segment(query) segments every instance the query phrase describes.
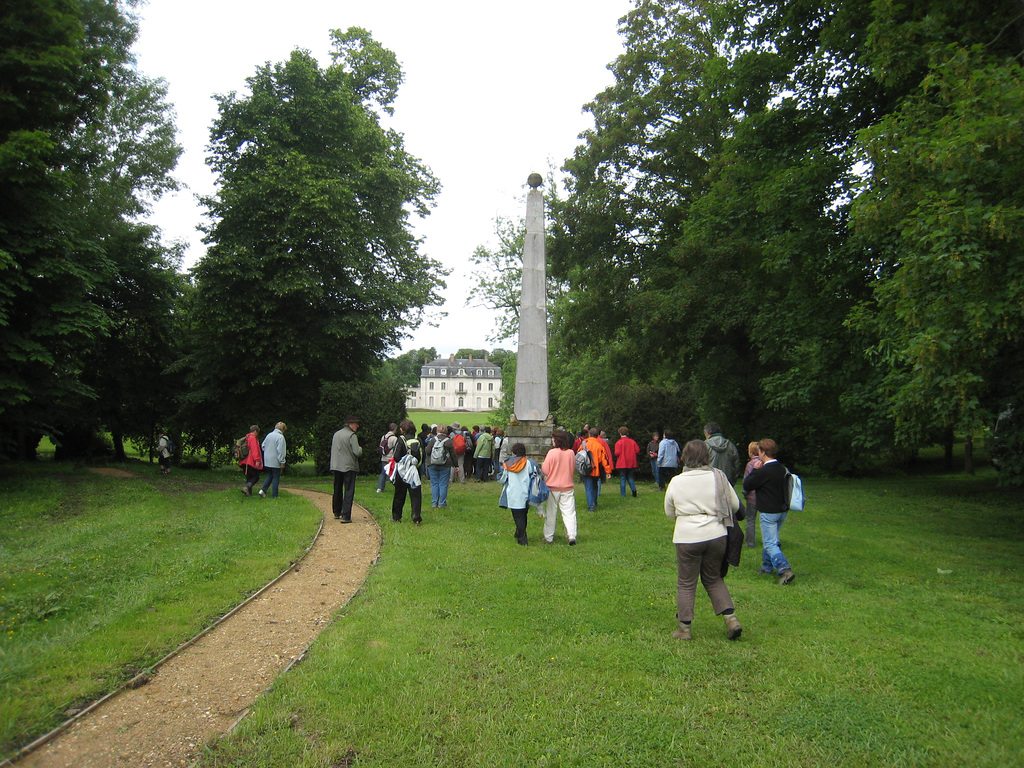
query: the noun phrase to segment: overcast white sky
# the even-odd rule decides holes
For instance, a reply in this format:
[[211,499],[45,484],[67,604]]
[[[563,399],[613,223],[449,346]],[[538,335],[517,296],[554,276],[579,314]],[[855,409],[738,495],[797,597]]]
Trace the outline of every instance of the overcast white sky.
[[[158,203],[153,218],[168,240],[187,240],[186,267],[205,252],[196,229],[203,215],[194,197],[213,192],[213,176],[204,163],[211,125],[217,114],[213,95],[245,90],[245,80],[261,63],[284,61],[295,47],[306,49],[328,64],[329,30],[361,26],[397,55],[405,74],[390,125],[404,135],[407,149],[429,166],[444,188],[430,217],[415,225],[417,234],[426,238],[422,252],[451,268],[443,309],[449,314],[436,328],[422,327],[397,352],[432,345],[443,356],[465,347],[490,349],[495,320],[486,310],[465,308],[465,298],[472,285],[469,257],[478,245],[494,245],[494,220],[497,215],[517,217],[525,214],[525,179],[534,170],[545,176],[549,163],[558,169],[577,146],[579,133],[592,124],[581,108],[613,81],[607,67],[623,50],[616,23],[631,7],[631,0],[519,0],[513,3],[461,0],[334,0],[252,0],[150,0],[141,10],[141,34],[135,50],[142,73],[167,80],[184,153],[176,174],[189,188]],[[515,339],[500,345],[515,350]]]

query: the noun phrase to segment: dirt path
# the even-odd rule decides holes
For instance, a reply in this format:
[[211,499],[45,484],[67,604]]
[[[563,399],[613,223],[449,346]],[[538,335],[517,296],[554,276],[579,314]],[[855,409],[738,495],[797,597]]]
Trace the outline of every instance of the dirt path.
[[299,566],[196,642],[162,665],[145,685],[119,694],[85,715],[58,736],[17,762],[18,768],[54,768],[58,766],[138,768],[192,765],[203,743],[224,733],[244,715],[248,707],[308,645],[362,584],[380,549],[380,529],[367,511],[356,505],[352,524],[340,524],[331,513],[331,495],[322,492],[288,489],[313,501],[324,514],[324,528]]

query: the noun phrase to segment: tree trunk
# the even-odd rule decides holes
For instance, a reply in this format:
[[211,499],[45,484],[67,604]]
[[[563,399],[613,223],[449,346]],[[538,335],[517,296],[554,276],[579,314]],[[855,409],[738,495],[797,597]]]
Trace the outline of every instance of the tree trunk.
[[964,442],[964,470],[966,474],[973,475],[975,472],[975,468],[973,450],[973,435],[966,435]]
[[124,448],[124,440],[123,431],[119,428],[113,428],[111,432],[111,437],[113,445],[114,457],[114,461],[122,463],[127,461]]

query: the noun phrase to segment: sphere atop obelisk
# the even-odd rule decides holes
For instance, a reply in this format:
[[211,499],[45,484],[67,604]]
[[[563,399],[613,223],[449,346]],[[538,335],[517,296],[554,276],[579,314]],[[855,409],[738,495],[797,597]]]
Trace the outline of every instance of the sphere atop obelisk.
[[537,173],[531,173],[528,178],[527,182],[531,188],[536,188],[540,187],[543,183],[543,179],[541,175]]

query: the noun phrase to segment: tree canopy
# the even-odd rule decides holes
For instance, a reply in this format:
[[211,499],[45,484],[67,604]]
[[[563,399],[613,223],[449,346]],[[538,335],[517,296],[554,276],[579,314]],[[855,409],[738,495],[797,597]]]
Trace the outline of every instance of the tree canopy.
[[596,122],[566,166],[568,196],[554,210],[551,269],[569,288],[555,304],[552,347],[570,409],[589,408],[589,419],[613,411],[621,383],[684,395],[695,424],[712,417],[739,439],[775,434],[794,457],[842,470],[855,466],[861,453],[890,449],[909,451],[954,430],[973,435],[1007,402],[1021,403],[1021,353],[1014,337],[1024,300],[1017,274],[1021,271],[1020,100],[1024,95],[1019,60],[1024,44],[1024,14],[1013,0],[992,3],[927,0],[898,4],[843,0],[703,1],[639,0],[620,25],[627,49],[611,66],[616,82],[587,106]]
[[[6,3],[0,14],[0,421],[0,454],[31,456],[41,433],[59,437],[80,423],[89,403],[100,401],[131,419],[139,410],[92,374],[97,352],[128,326],[140,327],[152,321],[154,303],[166,313],[175,297],[174,257],[160,245],[157,231],[140,221],[151,201],[177,184],[170,175],[180,154],[164,84],[137,73],[130,50],[138,32],[129,5],[107,0],[44,0],[36,3]],[[121,346],[118,357],[104,365],[131,371],[140,361],[137,347]],[[138,279],[150,269],[163,274],[159,280]],[[139,301],[120,301],[130,294]]]
[[195,287],[187,305],[187,349],[181,363],[189,384],[182,414],[193,425],[203,424],[209,441],[221,440],[252,421],[302,420],[311,425],[322,382],[361,381],[378,361],[423,319],[425,308],[438,304],[445,268],[419,254],[409,221],[411,214],[425,215],[440,187],[428,169],[404,149],[402,136],[380,125],[376,109],[389,110],[402,75],[395,56],[374,42],[364,30],[333,31],[334,62],[323,69],[309,52],[296,49],[286,62],[262,65],[248,81],[249,93],[219,96],[219,116],[212,129],[210,164],[217,174],[217,193],[208,199],[207,253],[191,271]]

